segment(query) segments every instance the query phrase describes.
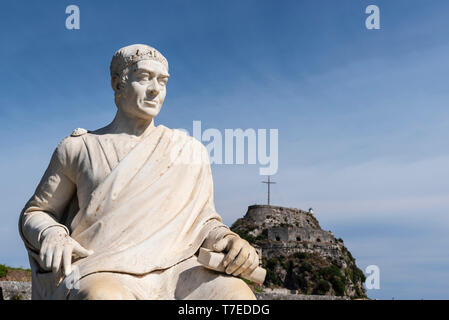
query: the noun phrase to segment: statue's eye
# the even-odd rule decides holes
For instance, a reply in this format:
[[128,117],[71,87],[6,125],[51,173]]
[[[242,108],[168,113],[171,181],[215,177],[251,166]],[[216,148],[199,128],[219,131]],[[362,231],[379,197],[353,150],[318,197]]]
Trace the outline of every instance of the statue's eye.
[[160,85],[163,86],[165,86],[167,83],[167,79],[165,78],[159,78],[159,80],[158,80]]
[[138,73],[136,77],[139,81],[146,81],[148,80],[150,75],[147,73]]

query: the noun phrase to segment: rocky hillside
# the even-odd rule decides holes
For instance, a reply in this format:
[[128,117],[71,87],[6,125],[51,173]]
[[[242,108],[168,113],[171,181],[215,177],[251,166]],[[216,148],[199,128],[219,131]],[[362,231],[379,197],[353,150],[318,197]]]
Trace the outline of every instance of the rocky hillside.
[[0,265],[0,281],[10,281],[27,282],[31,282],[31,270],[29,269],[17,268],[11,267],[1,264]]
[[366,293],[363,284],[365,280],[364,274],[356,265],[355,260],[345,246],[342,239],[336,239],[332,233],[321,229],[318,221],[313,214],[297,209],[263,205],[255,205],[249,207],[245,216],[234,223],[231,229],[256,247],[261,255],[263,267],[267,269],[267,276],[263,287],[255,290],[270,288],[282,288],[293,290],[299,294],[330,295],[354,298],[366,298]]

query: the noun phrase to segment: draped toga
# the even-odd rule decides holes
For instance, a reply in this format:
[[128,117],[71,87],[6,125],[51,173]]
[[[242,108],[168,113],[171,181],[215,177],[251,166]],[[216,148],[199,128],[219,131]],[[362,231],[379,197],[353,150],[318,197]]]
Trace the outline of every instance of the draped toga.
[[223,223],[214,206],[212,177],[207,150],[200,142],[180,131],[159,125],[125,154],[121,154],[113,140],[113,134],[101,134],[89,133],[79,136],[69,136],[60,143],[53,154],[50,164],[34,194],[23,209],[19,223],[19,230],[29,254],[32,269],[33,299],[44,299],[53,297],[63,278],[43,269],[38,263],[39,243],[42,232],[50,227],[59,226],[84,247],[95,251],[91,256],[73,261],[72,265],[77,267],[81,278],[93,273],[108,272],[142,275],[169,268],[193,256],[209,235],[218,239],[231,232]]

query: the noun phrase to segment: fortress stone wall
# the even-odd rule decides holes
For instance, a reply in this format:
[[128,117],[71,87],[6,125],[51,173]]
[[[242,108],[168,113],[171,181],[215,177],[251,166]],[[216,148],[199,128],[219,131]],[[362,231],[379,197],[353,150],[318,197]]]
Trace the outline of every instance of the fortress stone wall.
[[336,241],[331,233],[327,231],[321,230],[317,230],[304,227],[278,227],[269,229],[266,233],[269,240],[276,241],[295,241],[302,242],[300,241],[323,243],[336,243]]

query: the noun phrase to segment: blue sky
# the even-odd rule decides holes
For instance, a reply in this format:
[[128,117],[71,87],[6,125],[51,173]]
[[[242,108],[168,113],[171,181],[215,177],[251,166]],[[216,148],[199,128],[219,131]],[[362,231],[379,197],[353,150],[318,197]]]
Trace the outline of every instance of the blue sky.
[[[379,265],[381,273],[381,289],[367,291],[370,298],[447,299],[449,282],[448,266],[449,152],[448,148],[449,102],[449,36],[449,2],[440,0],[342,1],[209,1],[186,1],[47,1],[43,2],[3,1],[0,22],[2,78],[0,82],[0,156],[1,184],[0,263],[18,266],[27,266],[26,253],[17,231],[17,217],[39,181],[58,142],[77,127],[96,129],[113,119],[115,111],[112,91],[109,85],[109,62],[115,50],[128,44],[147,43],[159,49],[168,59],[171,73],[166,100],[157,121],[169,127],[192,129],[192,120],[201,120],[203,128],[279,128],[279,171],[272,179],[278,182],[272,189],[272,204],[305,209],[313,207],[322,226],[343,239],[362,269],[371,264]],[[244,214],[248,205],[265,202],[266,190],[256,165],[213,165],[216,208],[228,225]],[[381,30],[366,30],[365,9],[370,3],[380,6]],[[68,4],[77,4],[81,12],[81,30],[67,30],[65,9]]]

